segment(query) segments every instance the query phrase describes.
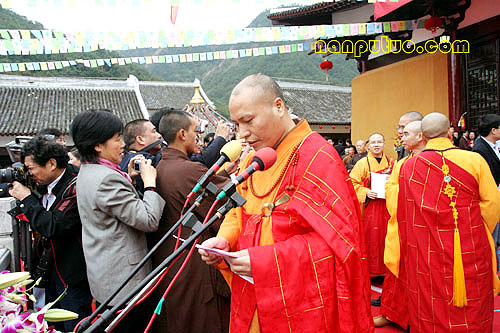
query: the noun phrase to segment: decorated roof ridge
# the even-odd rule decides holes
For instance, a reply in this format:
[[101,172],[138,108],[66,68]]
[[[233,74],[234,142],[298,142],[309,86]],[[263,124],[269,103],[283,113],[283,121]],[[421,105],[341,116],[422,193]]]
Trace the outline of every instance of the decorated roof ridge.
[[169,86],[188,87],[192,88],[195,86],[195,82],[185,82],[165,81],[139,81],[139,85],[159,86]]
[[99,89],[106,89],[113,90],[117,89],[122,90],[133,90],[133,86],[129,85],[125,79],[117,80],[110,80],[103,78],[66,77],[38,77],[32,76],[10,75],[3,74],[5,75],[0,75],[0,86],[19,87],[36,87],[50,89],[56,89],[54,88],[63,89],[63,88],[70,89],[70,88],[77,89],[90,89],[94,88]]
[[365,5],[367,2],[360,2],[356,0],[339,0],[341,1],[329,2],[323,2],[307,6],[296,8],[290,10],[286,10],[282,12],[276,12],[267,16],[268,19],[273,20],[273,19],[288,18],[298,15],[308,14],[317,12],[323,10],[327,10],[330,12],[335,12],[335,11],[359,5]]
[[293,82],[283,81],[277,81],[278,85],[283,89],[290,89],[311,90],[315,90],[334,91],[344,93],[351,93],[351,87],[346,87],[336,86],[328,84],[312,83]]

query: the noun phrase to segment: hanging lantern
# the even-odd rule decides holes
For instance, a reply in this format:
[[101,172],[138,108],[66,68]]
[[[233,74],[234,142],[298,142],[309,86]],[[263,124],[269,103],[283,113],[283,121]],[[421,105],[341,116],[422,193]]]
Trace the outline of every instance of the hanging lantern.
[[328,72],[333,66],[332,62],[328,60],[325,60],[320,64],[320,68],[324,70],[326,74],[326,81],[328,81]]
[[332,126],[332,129],[335,129],[336,127],[337,126]]
[[345,126],[346,129],[349,129],[349,126]]
[[321,129],[324,127],[321,125],[318,127]]
[[433,33],[435,33],[437,29],[442,27],[444,23],[443,19],[441,17],[433,16],[426,21],[425,21],[424,25],[425,29],[432,32]]

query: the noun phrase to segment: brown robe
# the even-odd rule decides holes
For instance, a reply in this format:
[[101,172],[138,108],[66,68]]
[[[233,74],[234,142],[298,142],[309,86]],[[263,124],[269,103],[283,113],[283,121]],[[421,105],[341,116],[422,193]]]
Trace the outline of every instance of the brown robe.
[[[208,332],[227,333],[229,329],[230,299],[230,290],[220,272],[214,268],[205,264],[195,250],[190,260],[167,296],[160,315],[153,326],[156,332]],[[181,151],[171,148],[163,148],[162,159],[157,167],[158,176],[157,187],[161,196],[165,199],[166,203],[158,231],[150,235],[150,245],[156,244],[178,219],[185,199],[198,180],[208,169],[201,163],[193,162]],[[179,269],[189,251],[185,251],[153,294],[152,300],[156,304]],[[153,264],[156,268],[173,250],[176,242],[175,237],[170,237],[157,252],[153,257]],[[214,196],[209,195],[194,212],[200,222],[202,222],[214,200]],[[220,188],[230,180],[226,172],[222,171],[209,180]],[[201,238],[199,243],[209,238],[216,236],[221,222],[217,221]],[[183,227],[181,237],[186,240],[192,232],[189,228]],[[199,193],[192,198],[189,208]]]

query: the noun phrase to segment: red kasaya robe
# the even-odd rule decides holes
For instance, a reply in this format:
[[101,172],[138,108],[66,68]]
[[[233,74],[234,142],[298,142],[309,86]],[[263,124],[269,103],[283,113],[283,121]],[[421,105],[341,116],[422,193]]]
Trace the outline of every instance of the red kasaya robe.
[[377,173],[390,174],[394,162],[384,154],[380,163],[375,158],[370,152],[368,155],[356,163],[350,174],[359,201],[365,204],[363,216],[363,228],[367,246],[367,253],[369,272],[371,276],[381,276],[385,274],[386,270],[384,263],[384,247],[387,227],[387,223],[390,217],[386,207],[386,200],[381,198],[371,199],[366,198],[366,194],[371,187],[371,172]]
[[[257,173],[237,190],[249,201],[242,207],[232,210],[223,223],[217,236],[229,239],[232,251],[249,249],[254,285],[233,274],[229,278],[232,288],[230,332],[234,333],[247,332],[373,332],[369,301],[370,292],[366,258],[360,227],[360,211],[350,179],[338,154],[319,134],[312,132],[307,122],[301,121],[282,141],[276,149],[278,156],[276,164],[266,171]],[[268,195],[264,195],[278,179],[279,183]],[[250,155],[241,165],[246,168],[251,159]],[[271,210],[266,203],[280,203]]]
[[[490,231],[500,217],[500,195],[487,164],[478,154],[452,148],[451,142],[446,138],[437,138],[429,141],[424,152],[410,159],[402,166],[399,181],[398,210],[397,216],[401,245],[401,263],[405,265],[399,277],[407,282],[409,301],[409,322],[412,332],[491,332],[493,321],[493,301],[498,289],[498,278],[492,265],[494,258]],[[442,170],[443,160],[441,151],[450,170],[451,184],[456,190],[456,208],[458,212],[458,225],[464,270],[467,305],[463,307],[456,307],[453,302],[454,230],[455,226],[449,197],[444,193],[445,184]]]

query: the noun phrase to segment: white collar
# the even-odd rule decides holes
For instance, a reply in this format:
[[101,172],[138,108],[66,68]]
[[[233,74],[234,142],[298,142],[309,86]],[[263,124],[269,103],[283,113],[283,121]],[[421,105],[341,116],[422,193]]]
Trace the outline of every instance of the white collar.
[[52,191],[53,189],[57,184],[64,174],[66,170],[64,168],[64,171],[52,182],[47,186],[47,192],[48,194],[52,194]]

